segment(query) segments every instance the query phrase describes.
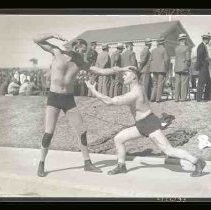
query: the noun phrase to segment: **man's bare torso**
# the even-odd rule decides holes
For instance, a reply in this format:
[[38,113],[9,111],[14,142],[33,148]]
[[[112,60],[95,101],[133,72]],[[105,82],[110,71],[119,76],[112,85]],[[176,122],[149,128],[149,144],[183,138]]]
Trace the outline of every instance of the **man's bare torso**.
[[130,92],[134,94],[136,96],[134,101],[130,103],[129,107],[130,107],[131,112],[133,116],[136,121],[143,119],[148,116],[152,112],[149,105],[149,102],[146,95],[143,91],[141,86],[139,85],[137,85],[133,87]]
[[51,80],[50,91],[58,93],[65,93],[63,94],[69,93],[73,93],[74,89],[74,82],[76,78],[76,76],[79,70],[79,68],[75,63],[70,61],[71,59],[71,57],[67,55],[60,52],[57,52],[54,56],[51,66],[50,76]]

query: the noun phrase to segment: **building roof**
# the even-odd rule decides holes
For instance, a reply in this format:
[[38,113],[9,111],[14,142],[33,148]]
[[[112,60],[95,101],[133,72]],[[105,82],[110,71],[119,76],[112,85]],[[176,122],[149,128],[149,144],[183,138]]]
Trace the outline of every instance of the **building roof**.
[[93,41],[97,41],[99,43],[114,43],[118,42],[135,41],[143,41],[147,38],[155,39],[155,40],[161,37],[164,37],[173,30],[178,27],[182,33],[186,33],[188,35],[188,39],[190,39],[190,43],[194,46],[193,42],[190,38],[188,34],[180,22],[180,21],[170,21],[166,22],[148,23],[146,24],[132,25],[115,28],[108,28],[104,29],[90,30],[86,31],[74,39],[77,39],[79,38],[84,39],[89,43]]

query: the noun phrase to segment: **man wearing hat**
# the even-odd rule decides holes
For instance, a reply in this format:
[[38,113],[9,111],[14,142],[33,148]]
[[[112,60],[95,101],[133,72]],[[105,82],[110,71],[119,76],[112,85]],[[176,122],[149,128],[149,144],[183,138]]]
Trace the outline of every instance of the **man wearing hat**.
[[150,100],[153,102],[155,101],[157,102],[161,102],[161,98],[163,90],[164,83],[165,81],[165,77],[169,67],[169,62],[170,60],[167,51],[164,46],[165,40],[164,38],[160,38],[158,41],[158,43],[157,48],[153,49],[151,53],[150,72],[153,73],[153,88]]
[[204,99],[206,99],[210,100],[211,98],[211,82],[209,70],[209,61],[210,59],[208,53],[207,46],[211,38],[209,34],[202,36],[202,43],[200,44],[199,45],[197,49],[197,55],[196,68],[199,72],[199,76],[197,88],[197,96],[196,94],[197,102],[198,102],[202,101],[202,97],[204,88],[205,88]]
[[[111,62],[110,57],[108,53],[109,52],[109,48],[108,44],[103,44],[102,47],[102,52],[98,55],[97,60],[95,66],[103,69],[106,68],[110,68],[111,66]],[[110,87],[109,80],[109,76],[99,76],[98,81],[98,91],[103,94],[108,96],[109,90],[109,85]]]
[[[137,62],[135,52],[133,52],[133,42],[128,42],[124,45],[126,45],[126,50],[122,53],[121,58],[121,67],[132,66],[138,67],[137,66]],[[123,85],[123,93],[125,93],[129,91],[130,87],[128,86]]]
[[[110,86],[109,97],[117,96],[122,94],[122,77],[120,73],[116,74],[111,76],[111,82]],[[121,54],[123,51],[124,47],[122,43],[118,43],[117,45],[117,49],[111,56],[111,67],[112,67],[116,66],[121,67]]]
[[150,60],[151,54],[150,50],[151,46],[152,43],[150,38],[147,38],[145,41],[145,46],[141,52],[140,57],[140,67],[141,75],[140,79],[141,83],[143,86],[145,92],[148,98],[149,99],[150,99],[151,89],[151,84],[150,67]]
[[179,34],[179,39],[178,37],[179,43],[180,44],[176,47],[175,52],[175,69],[174,67],[175,75],[175,101],[178,102],[180,98],[182,102],[187,100],[188,91],[189,87],[189,71],[191,63],[191,52],[188,46],[187,45],[187,35],[183,33],[181,34]]
[[[98,54],[96,50],[97,43],[98,42],[94,41],[90,43],[90,49],[88,51],[86,55],[86,59],[90,67],[95,65],[97,58]],[[96,75],[90,73],[89,78],[89,80],[93,82],[97,80],[97,79]],[[90,90],[88,90],[88,96],[92,96],[92,94]]]

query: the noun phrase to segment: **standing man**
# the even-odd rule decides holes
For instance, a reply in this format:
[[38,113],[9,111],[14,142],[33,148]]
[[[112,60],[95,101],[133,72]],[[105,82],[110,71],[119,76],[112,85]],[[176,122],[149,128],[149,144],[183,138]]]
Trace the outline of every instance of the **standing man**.
[[[126,45],[126,50],[122,53],[121,58],[121,67],[133,66],[137,67],[137,62],[135,52],[133,52],[133,42],[128,42],[124,45]],[[130,90],[130,86],[128,85],[123,85],[123,93],[125,93],[129,91]]]
[[153,88],[151,96],[151,100],[152,102],[156,101],[157,102],[161,102],[161,98],[165,81],[165,77],[169,67],[169,62],[170,60],[166,50],[164,46],[165,42],[165,40],[164,38],[160,38],[158,41],[158,43],[157,48],[153,49],[151,53],[151,57],[150,70],[153,74]]
[[[90,43],[90,48],[87,53],[86,55],[86,59],[89,65],[90,66],[94,66],[96,62],[98,54],[96,50],[97,43],[98,42],[94,41]],[[92,82],[96,81],[97,77],[96,75],[90,73],[89,80]],[[91,92],[92,91],[88,90],[88,96],[92,96]]]
[[[96,63],[96,67],[103,68],[110,68],[111,66],[111,62],[110,57],[108,53],[109,52],[109,48],[108,44],[103,44],[102,47],[102,52],[98,55]],[[108,95],[109,93],[109,87],[110,85],[109,76],[99,76],[98,81],[98,91],[104,94],[104,95]]]
[[204,101],[206,99],[210,100],[211,98],[211,82],[209,70],[209,61],[210,61],[208,53],[207,46],[209,44],[210,40],[210,35],[203,35],[202,38],[202,43],[198,45],[197,52],[196,71],[197,69],[199,72],[199,76],[197,88],[197,97],[196,95],[197,102],[201,102],[203,100],[202,97],[204,89],[205,89],[204,97]]
[[48,42],[48,40],[54,38],[60,40],[65,41],[65,39],[58,35],[50,34],[43,34],[34,38],[34,42],[38,45],[44,50],[50,53],[53,57],[50,74],[51,79],[50,90],[48,97],[47,103],[46,114],[45,133],[42,139],[42,144],[41,157],[38,169],[38,176],[42,177],[46,175],[44,169],[44,165],[45,161],[56,125],[59,114],[61,110],[65,113],[69,123],[76,131],[80,146],[83,155],[84,161],[84,170],[86,171],[101,172],[101,170],[95,167],[92,163],[90,159],[88,150],[87,145],[87,132],[84,126],[82,118],[80,113],[76,106],[73,93],[74,89],[74,83],[77,74],[80,70],[84,68],[84,63],[80,53],[86,52],[87,48],[87,43],[84,39],[79,39],[74,43],[74,47],[77,52],[72,51],[66,46],[66,50],[61,50],[59,47],[55,46]]
[[151,39],[147,38],[145,41],[145,46],[141,52],[140,57],[140,69],[141,75],[140,80],[144,90],[148,98],[149,99],[150,99],[151,91],[151,82],[150,63],[150,59],[151,55],[150,50],[152,43]]
[[182,101],[187,101],[187,97],[189,88],[189,71],[191,63],[191,53],[189,48],[187,45],[187,35],[183,33],[181,34],[179,34],[179,45],[176,47],[175,52],[175,69],[174,67],[175,75],[175,102],[178,102],[180,98],[181,100]]
[[[122,93],[122,87],[121,74],[119,73],[111,76],[111,81],[109,95],[111,97],[119,95],[123,94]],[[121,67],[121,54],[123,51],[124,47],[122,43],[118,43],[117,45],[117,49],[111,56],[111,67],[112,67],[116,66]]]

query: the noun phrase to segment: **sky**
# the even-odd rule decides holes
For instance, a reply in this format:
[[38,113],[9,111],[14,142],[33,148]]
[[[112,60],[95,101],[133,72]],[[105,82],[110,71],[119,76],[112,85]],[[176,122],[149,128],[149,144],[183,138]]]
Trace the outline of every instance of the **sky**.
[[[155,15],[86,15],[0,15],[0,67],[29,67],[33,65],[29,60],[32,58],[37,58],[39,67],[49,67],[52,58],[50,54],[44,51],[33,42],[33,38],[37,35],[43,33],[51,33],[60,34],[69,40],[70,40],[87,30],[92,30],[96,29],[109,28],[123,26],[140,24],[158,22],[169,21],[169,15],[163,15],[161,16]],[[170,20],[180,20],[180,21],[190,36],[196,46],[201,42],[201,35],[211,32],[211,16],[196,16],[188,15],[180,16],[172,15]],[[54,43],[59,45],[60,43],[54,41]]]

